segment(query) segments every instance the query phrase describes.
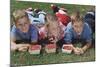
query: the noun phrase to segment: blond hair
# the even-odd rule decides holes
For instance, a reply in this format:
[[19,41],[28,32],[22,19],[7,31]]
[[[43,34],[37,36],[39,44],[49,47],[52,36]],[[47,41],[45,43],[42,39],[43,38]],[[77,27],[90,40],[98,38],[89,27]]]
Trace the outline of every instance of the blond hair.
[[71,16],[71,20],[73,24],[75,22],[78,21],[78,22],[81,21],[83,22],[83,17],[81,16],[79,11],[74,12]]
[[27,17],[28,19],[28,16],[25,10],[24,9],[20,10],[17,10],[13,12],[13,19],[16,24],[16,21],[20,19],[20,18]]
[[57,19],[55,15],[47,14],[46,17],[46,21],[48,22],[57,21]]

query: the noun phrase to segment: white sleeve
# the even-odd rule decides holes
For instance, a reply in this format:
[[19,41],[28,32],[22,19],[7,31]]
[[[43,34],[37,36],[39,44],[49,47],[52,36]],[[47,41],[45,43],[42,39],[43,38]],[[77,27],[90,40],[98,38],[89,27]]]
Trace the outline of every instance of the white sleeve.
[[15,25],[14,25],[11,30],[10,35],[11,39],[16,39],[16,29]]
[[44,24],[45,22],[45,15],[41,14],[40,13],[39,18],[40,22]]

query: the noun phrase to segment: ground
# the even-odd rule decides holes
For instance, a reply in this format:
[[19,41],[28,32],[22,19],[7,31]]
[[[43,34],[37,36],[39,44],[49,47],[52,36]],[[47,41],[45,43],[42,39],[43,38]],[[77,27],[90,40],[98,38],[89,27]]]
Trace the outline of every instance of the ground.
[[14,65],[34,65],[47,64],[51,64],[58,63],[56,64],[61,63],[65,63],[80,62],[84,62],[95,61],[95,52],[94,48],[92,48],[88,50],[85,54],[81,55],[69,54],[65,54],[60,52],[59,54],[55,54],[55,53],[50,54],[36,55],[29,54],[28,52],[11,52],[11,64]]
[[[36,55],[32,55],[27,52],[11,52],[11,65],[34,65],[43,64],[47,64],[62,63],[67,63],[78,62],[82,62],[95,61],[95,50],[94,48],[90,48],[85,54],[81,55],[68,54],[64,54],[60,52],[59,54],[54,54],[56,53],[50,54]],[[47,4],[43,3],[29,2],[15,2],[15,0],[11,0],[11,25],[12,23],[12,12],[17,9],[25,9],[29,7],[36,8],[40,8],[44,10],[49,13],[53,14],[51,9],[50,7],[50,3]],[[56,5],[61,6],[67,9],[68,9],[69,16],[70,15],[72,15],[70,14],[76,10],[79,10],[83,16],[85,12],[92,8],[94,9],[96,7],[88,5],[87,6],[79,5],[64,4],[58,4]]]

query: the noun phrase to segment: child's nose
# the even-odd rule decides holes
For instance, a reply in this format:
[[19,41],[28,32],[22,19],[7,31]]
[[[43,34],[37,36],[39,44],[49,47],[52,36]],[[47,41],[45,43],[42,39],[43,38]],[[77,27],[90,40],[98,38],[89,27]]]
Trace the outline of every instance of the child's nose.
[[25,24],[24,26],[23,24],[22,29],[25,30],[26,28]]
[[77,29],[78,34],[80,31],[80,29]]

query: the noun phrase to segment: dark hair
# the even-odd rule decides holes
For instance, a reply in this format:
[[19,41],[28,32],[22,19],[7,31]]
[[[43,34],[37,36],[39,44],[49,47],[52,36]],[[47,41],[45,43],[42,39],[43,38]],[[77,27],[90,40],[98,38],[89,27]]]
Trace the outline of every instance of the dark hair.
[[37,8],[33,10],[35,11],[33,12],[39,13],[37,12],[43,11],[41,9]]

